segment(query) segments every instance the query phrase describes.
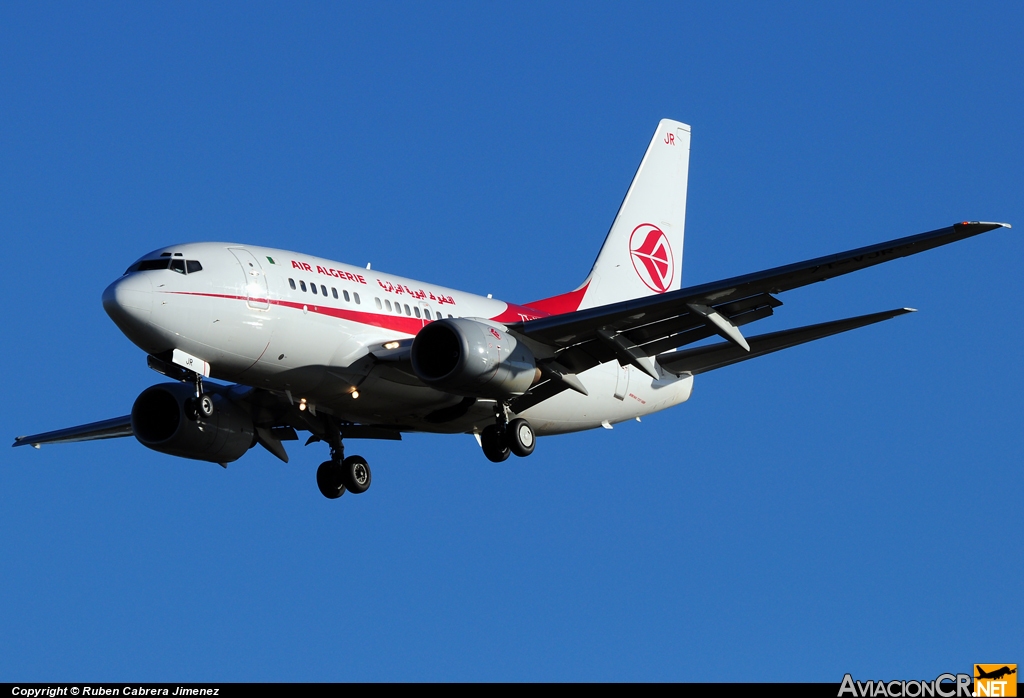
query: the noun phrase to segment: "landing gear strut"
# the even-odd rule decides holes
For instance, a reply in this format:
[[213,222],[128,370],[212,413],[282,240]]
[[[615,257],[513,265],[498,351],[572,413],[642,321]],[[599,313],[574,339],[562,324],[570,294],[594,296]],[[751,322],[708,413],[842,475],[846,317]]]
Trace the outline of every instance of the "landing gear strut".
[[341,433],[336,423],[329,419],[325,419],[326,429],[325,435],[331,450],[331,459],[322,463],[317,470],[317,484],[322,494],[329,499],[338,499],[348,490],[354,494],[361,494],[369,488],[372,478],[370,469],[366,460],[360,456],[345,457]]
[[493,462],[502,462],[508,458],[511,452],[520,457],[529,456],[535,450],[535,434],[529,422],[522,418],[516,418],[508,421],[506,405],[496,405],[495,414],[496,423],[485,428],[480,435],[481,445],[485,456]]
[[199,418],[209,419],[213,416],[215,408],[213,400],[211,395],[203,391],[202,375],[198,373],[192,372],[192,377],[195,387],[196,398],[189,398],[185,403],[185,412],[187,417],[193,421]]

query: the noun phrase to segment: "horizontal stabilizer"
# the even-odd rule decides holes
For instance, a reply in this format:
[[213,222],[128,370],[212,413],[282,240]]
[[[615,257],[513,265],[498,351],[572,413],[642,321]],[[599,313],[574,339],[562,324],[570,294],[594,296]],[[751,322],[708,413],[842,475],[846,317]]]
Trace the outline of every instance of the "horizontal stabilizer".
[[37,447],[42,444],[75,442],[124,437],[133,435],[130,415],[69,428],[34,435],[17,437],[13,446],[31,445]]
[[914,311],[908,307],[866,315],[746,338],[751,348],[749,352],[732,342],[727,342],[662,354],[657,357],[658,364],[666,370],[677,375],[686,374],[695,375],[794,346],[896,317]]

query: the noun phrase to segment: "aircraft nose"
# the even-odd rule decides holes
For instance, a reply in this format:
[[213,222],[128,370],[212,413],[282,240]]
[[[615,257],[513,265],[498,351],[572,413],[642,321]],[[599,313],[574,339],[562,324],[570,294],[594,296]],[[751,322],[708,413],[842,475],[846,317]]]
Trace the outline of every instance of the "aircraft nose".
[[103,308],[122,331],[128,331],[136,326],[149,324],[153,301],[153,287],[148,274],[133,273],[122,277],[108,286],[102,294]]

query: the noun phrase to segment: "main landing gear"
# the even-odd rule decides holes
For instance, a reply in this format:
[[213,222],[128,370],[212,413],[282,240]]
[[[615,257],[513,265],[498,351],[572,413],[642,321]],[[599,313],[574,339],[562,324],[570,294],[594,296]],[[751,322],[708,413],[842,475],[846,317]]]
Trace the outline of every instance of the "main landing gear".
[[511,453],[523,458],[534,452],[536,437],[532,427],[526,419],[516,418],[509,421],[504,406],[499,406],[495,412],[496,423],[485,428],[480,435],[482,449],[486,457],[493,462],[504,462]]
[[336,425],[328,421],[327,439],[331,449],[331,459],[322,463],[317,469],[316,480],[321,493],[328,499],[336,499],[342,496],[346,490],[359,495],[370,487],[372,477],[368,462],[361,456],[344,457],[344,448],[340,432]]

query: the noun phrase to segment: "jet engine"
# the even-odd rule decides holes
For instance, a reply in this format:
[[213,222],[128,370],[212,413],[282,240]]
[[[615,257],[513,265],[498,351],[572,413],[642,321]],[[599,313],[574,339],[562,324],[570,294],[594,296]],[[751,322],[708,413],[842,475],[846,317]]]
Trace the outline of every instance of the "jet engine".
[[218,386],[206,385],[206,392],[212,397],[215,407],[212,417],[191,419],[186,414],[186,402],[194,398],[194,387],[183,383],[165,383],[152,386],[141,393],[134,403],[131,413],[131,424],[135,436],[142,445],[159,452],[186,458],[221,463],[237,460],[254,444],[254,425],[248,413],[230,400]]
[[541,376],[532,352],[501,326],[465,318],[449,318],[430,323],[421,329],[414,340],[411,349],[411,361],[414,372],[424,383],[443,391],[463,396],[502,399],[525,393]]

